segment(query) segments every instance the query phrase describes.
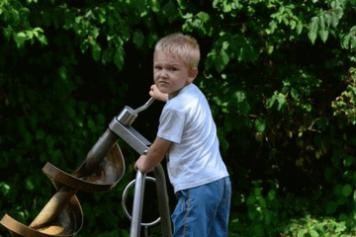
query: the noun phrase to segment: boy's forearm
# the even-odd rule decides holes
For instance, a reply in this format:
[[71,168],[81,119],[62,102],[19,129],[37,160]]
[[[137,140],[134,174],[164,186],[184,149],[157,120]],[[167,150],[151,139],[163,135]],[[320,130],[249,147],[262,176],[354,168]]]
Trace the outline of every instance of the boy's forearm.
[[149,149],[146,157],[147,161],[151,168],[153,168],[161,162],[165,156],[168,151],[170,146],[170,142],[167,141],[157,137]]
[[153,152],[148,153],[150,154],[145,155],[144,160],[144,166],[146,171],[150,171],[154,169],[154,167],[156,167],[163,159],[164,157],[165,156],[159,153]]
[[142,155],[136,163],[136,167],[143,172],[146,173],[153,170],[155,166],[157,166],[164,158],[169,149],[171,144],[170,142],[160,138],[156,138],[146,155]]

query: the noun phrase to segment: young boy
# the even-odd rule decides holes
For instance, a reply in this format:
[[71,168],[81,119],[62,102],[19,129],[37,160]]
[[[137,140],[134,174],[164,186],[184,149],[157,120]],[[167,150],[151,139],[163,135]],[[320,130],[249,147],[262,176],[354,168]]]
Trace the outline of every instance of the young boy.
[[167,101],[161,113],[157,135],[146,155],[141,155],[134,166],[144,173],[150,172],[167,155],[167,171],[177,197],[178,201],[172,217],[174,232],[173,237],[227,237],[229,215],[230,211],[231,185],[228,172],[220,154],[215,122],[213,120],[210,108],[206,99],[202,92],[192,83],[198,74],[198,65],[200,58],[200,52],[198,43],[193,37],[179,33],[166,36],[157,42],[154,53],[154,84],[151,88],[150,95],[159,100]]

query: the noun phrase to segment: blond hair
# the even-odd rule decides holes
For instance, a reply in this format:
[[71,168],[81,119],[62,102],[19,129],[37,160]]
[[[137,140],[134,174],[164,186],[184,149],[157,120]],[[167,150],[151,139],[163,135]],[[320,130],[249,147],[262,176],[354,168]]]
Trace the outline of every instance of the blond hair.
[[185,62],[188,67],[197,68],[199,63],[200,57],[200,52],[199,45],[196,39],[191,36],[180,33],[175,33],[166,36],[160,39],[156,44],[155,49],[155,53],[158,51],[172,54],[179,57]]

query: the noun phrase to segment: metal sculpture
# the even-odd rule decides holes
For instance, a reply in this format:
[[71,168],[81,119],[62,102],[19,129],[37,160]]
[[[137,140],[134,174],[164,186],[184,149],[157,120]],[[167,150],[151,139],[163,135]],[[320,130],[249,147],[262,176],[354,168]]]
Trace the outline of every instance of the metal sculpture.
[[[40,212],[28,226],[19,222],[7,214],[0,220],[0,224],[7,228],[13,236],[36,237],[68,237],[76,235],[82,227],[83,223],[83,212],[79,201],[75,193],[79,191],[86,192],[93,192],[106,191],[112,189],[120,180],[125,172],[125,161],[119,146],[116,142],[119,137],[126,142],[135,150],[140,154],[144,154],[149,148],[150,142],[131,126],[137,117],[139,113],[148,108],[154,100],[151,97],[144,105],[136,109],[127,106],[120,112],[118,116],[113,118],[107,129],[91,149],[83,163],[71,174],[65,172],[50,163],[45,164],[42,170],[51,180],[56,188],[56,192],[43,208]],[[160,165],[154,169],[155,178],[149,177],[139,171],[137,172],[135,181],[130,182],[126,188],[123,195],[123,199],[126,199],[126,193],[129,186],[135,185],[135,189],[132,213],[130,217],[131,221],[130,237],[140,237],[141,226],[151,226],[161,221],[161,228],[162,236],[167,237],[172,236],[165,176],[162,166]],[[151,223],[141,223],[143,205],[144,189],[146,179],[155,181],[158,200],[158,206],[160,218]],[[125,206],[123,206],[124,210],[128,214]]]

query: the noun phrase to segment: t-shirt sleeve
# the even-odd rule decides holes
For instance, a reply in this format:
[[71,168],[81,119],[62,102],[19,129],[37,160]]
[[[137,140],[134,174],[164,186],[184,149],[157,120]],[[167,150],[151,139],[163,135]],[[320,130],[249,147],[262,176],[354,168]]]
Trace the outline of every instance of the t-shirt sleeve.
[[157,136],[161,138],[175,143],[179,143],[181,142],[184,126],[185,121],[185,117],[183,113],[179,111],[172,109],[164,109],[160,117],[159,126]]

